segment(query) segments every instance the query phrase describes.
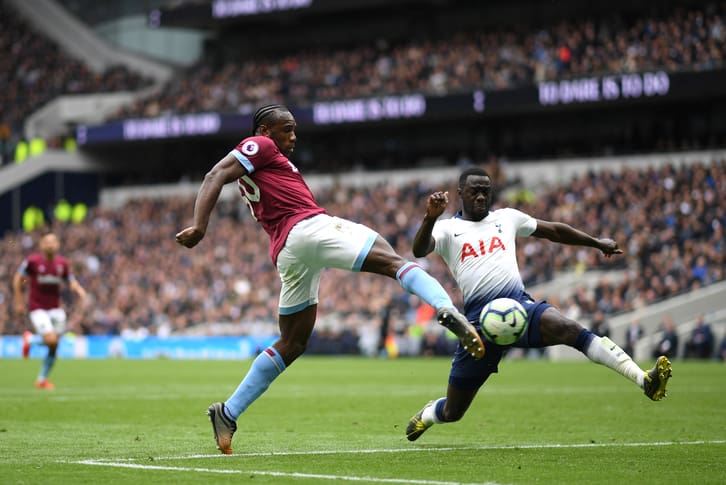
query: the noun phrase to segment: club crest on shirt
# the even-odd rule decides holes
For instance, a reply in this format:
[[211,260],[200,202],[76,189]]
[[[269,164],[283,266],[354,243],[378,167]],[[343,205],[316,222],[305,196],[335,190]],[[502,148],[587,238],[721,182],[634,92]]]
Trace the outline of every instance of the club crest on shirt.
[[259,152],[259,145],[254,141],[249,141],[245,143],[244,143],[242,147],[242,151],[245,155],[249,156],[253,156]]

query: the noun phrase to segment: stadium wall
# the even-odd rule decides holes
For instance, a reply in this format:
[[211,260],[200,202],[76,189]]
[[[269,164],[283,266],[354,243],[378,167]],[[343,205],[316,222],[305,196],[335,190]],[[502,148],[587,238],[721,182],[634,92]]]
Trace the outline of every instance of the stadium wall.
[[[230,336],[208,337],[164,337],[150,336],[142,338],[126,338],[118,336],[80,336],[66,335],[61,341],[57,352],[60,358],[94,359],[117,358],[140,359],[203,359],[207,360],[222,359],[248,359],[254,357],[263,349],[272,345],[278,336],[253,337],[249,336],[234,337]],[[0,358],[21,358],[22,336],[0,336]],[[46,356],[47,348],[43,346],[33,346],[29,357],[37,358]]]
[[103,122],[105,118],[123,106],[132,102],[137,98],[153,92],[158,89],[154,87],[139,92],[122,92],[98,94],[84,94],[61,96],[53,100],[29,116],[24,123],[24,134],[26,139],[37,137],[48,139],[58,136],[62,136],[73,132],[73,127],[79,124]]

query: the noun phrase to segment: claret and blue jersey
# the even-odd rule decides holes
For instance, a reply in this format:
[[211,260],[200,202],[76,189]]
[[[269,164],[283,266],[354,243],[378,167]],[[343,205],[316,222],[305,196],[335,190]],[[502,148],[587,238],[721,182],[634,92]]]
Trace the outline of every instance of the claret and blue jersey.
[[295,166],[278,148],[272,139],[264,136],[253,136],[242,140],[231,153],[244,167],[248,173],[239,179],[238,184],[243,199],[249,208],[253,217],[259,222],[270,237],[270,255],[274,263],[277,264],[277,256],[284,245],[290,230],[298,222],[317,214],[325,213],[325,210],[318,205],[312,193]]

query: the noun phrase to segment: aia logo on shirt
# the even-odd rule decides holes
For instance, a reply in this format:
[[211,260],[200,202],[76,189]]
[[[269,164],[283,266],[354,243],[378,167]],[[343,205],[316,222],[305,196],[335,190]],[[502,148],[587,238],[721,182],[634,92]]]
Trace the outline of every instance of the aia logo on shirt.
[[480,240],[479,239],[478,244],[472,244],[468,242],[464,243],[461,254],[461,262],[464,262],[467,258],[472,257],[476,258],[477,257],[483,256],[488,253],[492,253],[497,249],[506,250],[505,246],[499,238],[495,236],[488,241]]

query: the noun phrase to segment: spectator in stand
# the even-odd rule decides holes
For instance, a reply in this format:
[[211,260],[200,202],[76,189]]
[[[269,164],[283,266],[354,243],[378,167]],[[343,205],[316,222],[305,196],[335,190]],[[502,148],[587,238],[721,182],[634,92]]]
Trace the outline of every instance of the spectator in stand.
[[665,314],[663,317],[661,329],[662,335],[658,343],[652,353],[653,356],[666,355],[669,359],[673,359],[677,357],[679,340],[672,318],[670,314]]
[[694,326],[689,339],[686,343],[685,347],[684,358],[709,359],[712,357],[714,349],[715,339],[709,324],[705,323],[705,319],[704,314],[699,312],[696,316]]
[[625,342],[624,349],[626,353],[630,355],[634,355],[636,343],[641,339],[643,335],[643,331],[639,321],[635,317],[630,323],[627,329],[625,335]]
[[726,362],[726,333],[725,333],[723,338],[722,339],[719,347],[719,351],[718,358],[722,361]]
[[591,331],[596,335],[602,337],[609,337],[610,331],[609,326],[602,311],[598,309],[595,313],[592,320],[591,325]]

